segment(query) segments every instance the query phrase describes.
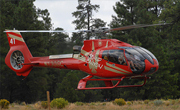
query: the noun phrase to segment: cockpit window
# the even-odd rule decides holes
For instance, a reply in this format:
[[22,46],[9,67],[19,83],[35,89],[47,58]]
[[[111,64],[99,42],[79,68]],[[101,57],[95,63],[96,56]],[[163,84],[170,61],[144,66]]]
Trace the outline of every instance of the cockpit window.
[[134,55],[136,59],[141,60],[142,61],[146,59],[137,51],[133,48],[128,48],[130,49],[126,49],[126,58],[128,54],[128,57],[130,55]]
[[140,47],[138,47],[148,53],[153,59],[157,60],[155,56],[148,50],[144,48]]
[[141,48],[137,47],[138,48],[133,48],[136,50],[140,53],[149,61],[153,64],[154,64],[153,58],[149,55],[147,51],[146,51]]

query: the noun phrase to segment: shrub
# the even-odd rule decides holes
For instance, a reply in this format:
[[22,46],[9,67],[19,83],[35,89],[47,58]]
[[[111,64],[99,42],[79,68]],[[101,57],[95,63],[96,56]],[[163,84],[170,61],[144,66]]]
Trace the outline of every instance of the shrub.
[[40,109],[42,108],[41,103],[40,101],[39,101],[35,103],[34,106],[35,108],[39,110]]
[[26,103],[25,102],[21,102],[20,105],[26,105]]
[[92,102],[88,105],[92,106],[96,105],[95,102]]
[[128,100],[127,105],[131,105],[133,104],[129,101]]
[[180,103],[180,98],[178,101],[179,105]]
[[135,102],[131,101],[132,104]]
[[148,100],[144,100],[144,104],[147,104],[151,101]]
[[173,106],[175,104],[175,100],[172,100],[171,103]]
[[94,103],[96,104],[94,105],[98,106],[101,105],[101,102],[99,101]]
[[118,105],[121,106],[126,104],[125,100],[121,98],[117,99],[115,99],[113,103]]
[[166,104],[164,105],[169,106],[170,104],[170,102],[168,101],[164,103]]
[[154,103],[155,106],[158,106],[163,104],[163,101],[161,100],[155,100]]
[[76,102],[75,105],[80,106],[85,105],[81,102]]
[[101,104],[104,106],[107,104],[104,102]]
[[142,101],[138,101],[138,104],[143,104],[143,102]]
[[50,104],[50,105],[52,108],[57,107],[59,109],[64,108],[67,104],[68,106],[68,101],[63,98],[55,98],[57,99],[53,99]]
[[11,103],[11,106],[14,107],[15,105],[15,103]]
[[48,102],[46,101],[41,101],[41,106],[46,109],[47,107],[48,109]]
[[1,99],[0,102],[0,104],[1,108],[8,109],[9,107],[10,102],[9,101],[5,99]]

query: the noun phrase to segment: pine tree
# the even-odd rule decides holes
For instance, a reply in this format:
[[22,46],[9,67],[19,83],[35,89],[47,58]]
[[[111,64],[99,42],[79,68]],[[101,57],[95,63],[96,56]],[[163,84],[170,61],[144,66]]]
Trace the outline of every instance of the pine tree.
[[[97,11],[96,12],[98,11],[99,5],[92,5],[90,1],[91,0],[78,0],[78,4],[80,4],[76,7],[77,9],[77,11],[73,12],[72,15],[76,18],[78,18],[71,23],[74,23],[76,26],[75,30],[76,29],[85,29],[90,30],[91,24],[92,19],[93,21],[92,15],[93,17],[93,11]],[[89,33],[88,32],[86,40],[87,39],[91,38],[90,37]]]

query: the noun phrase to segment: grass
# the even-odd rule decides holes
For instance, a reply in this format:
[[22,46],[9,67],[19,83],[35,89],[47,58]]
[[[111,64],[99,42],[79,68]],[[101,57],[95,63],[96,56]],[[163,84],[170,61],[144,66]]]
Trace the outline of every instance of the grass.
[[[180,110],[180,99],[175,99],[177,100],[160,100],[163,102],[162,104],[158,106],[153,102],[157,100],[149,100],[148,103],[145,103],[145,101],[132,101],[131,100],[131,104],[128,104],[121,106],[116,105],[111,102],[100,102],[84,103],[81,105],[77,105],[77,103],[71,103],[61,110]],[[10,104],[9,109],[12,110],[49,110],[47,109],[43,109],[40,104],[40,102],[38,102],[34,104],[29,104],[23,105],[15,103]],[[51,110],[58,110],[60,109],[51,108]],[[130,101],[126,101],[126,103],[129,103]]]

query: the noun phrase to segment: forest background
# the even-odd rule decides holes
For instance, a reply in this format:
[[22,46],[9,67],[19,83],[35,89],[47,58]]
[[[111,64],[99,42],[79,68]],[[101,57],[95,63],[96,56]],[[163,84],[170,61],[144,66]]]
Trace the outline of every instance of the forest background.
[[[165,26],[160,26],[136,29],[124,31],[117,31],[108,36],[134,45],[141,46],[149,50],[157,57],[160,66],[158,72],[150,76],[152,78],[148,80],[146,85],[140,88],[123,88],[104,90],[93,90],[79,91],[75,90],[80,79],[86,76],[87,74],[81,71],[69,70],[63,70],[47,68],[33,68],[29,75],[24,81],[22,77],[15,76],[17,75],[5,65],[4,59],[9,50],[9,46],[6,35],[3,31],[6,29],[11,29],[15,28],[19,30],[49,30],[53,29],[51,22],[50,14],[47,9],[43,10],[36,8],[33,3],[36,0],[0,0],[0,99],[6,99],[11,102],[20,101],[24,101],[27,103],[32,103],[38,101],[46,100],[46,91],[50,91],[51,100],[55,98],[63,97],[70,102],[74,102],[79,101],[83,102],[102,101],[106,99],[113,100],[116,98],[123,98],[127,100],[164,99],[173,99],[180,98],[180,30],[180,0],[123,0],[117,1],[113,7],[112,7],[117,15],[112,17],[112,21],[108,25],[112,28],[123,26],[138,24],[153,24],[161,22],[166,23],[171,23],[171,25]],[[72,47],[75,45],[83,45],[83,40],[91,38],[92,35],[83,33],[73,33],[72,37],[70,37],[64,33],[21,33],[33,56],[46,56],[56,54],[72,53]],[[100,7],[98,4],[91,4],[89,0],[78,0],[79,5],[77,7],[77,11],[71,13],[75,18],[75,20],[71,22],[76,25],[76,29],[94,29],[105,26],[106,22],[98,18],[93,18],[93,13],[98,11]],[[142,83],[142,81],[126,80],[121,84],[137,84]],[[87,84],[90,86],[101,86],[102,82],[92,82]],[[63,26],[55,29],[56,30],[63,30]],[[92,36],[97,38],[99,36]],[[41,20],[38,19],[40,16]]]

